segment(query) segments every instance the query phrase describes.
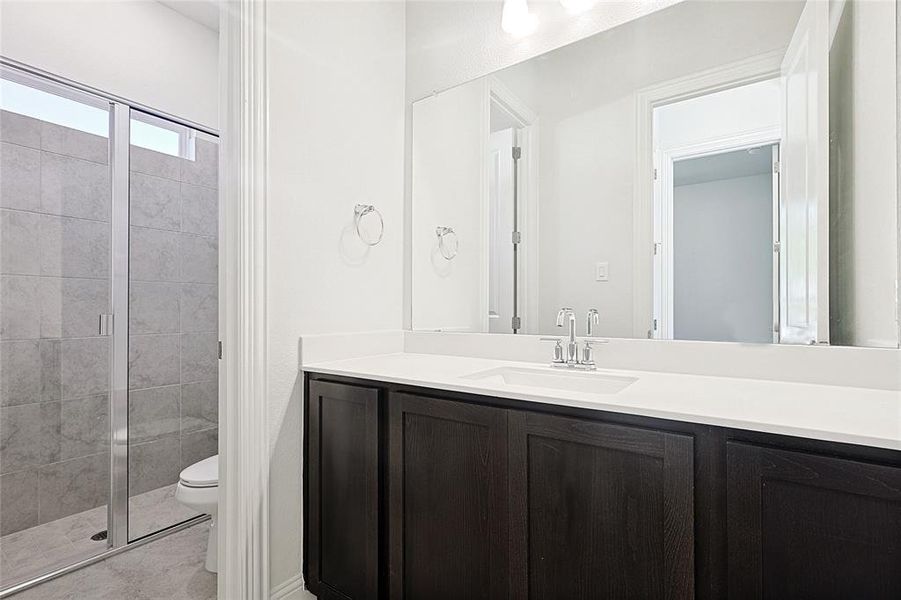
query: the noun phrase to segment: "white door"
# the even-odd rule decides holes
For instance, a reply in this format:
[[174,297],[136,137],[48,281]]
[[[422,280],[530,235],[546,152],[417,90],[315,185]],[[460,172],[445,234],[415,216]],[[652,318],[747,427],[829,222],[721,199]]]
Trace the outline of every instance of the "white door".
[[488,157],[489,205],[489,297],[488,301],[489,319],[489,331],[493,333],[513,333],[512,320],[514,313],[513,269],[514,265],[512,235],[514,228],[514,188],[513,178],[514,162],[513,158],[514,130],[511,128],[491,133],[489,137]]
[[809,0],[805,5],[782,64],[783,97],[780,229],[780,341],[784,343],[828,343],[828,85],[828,2]]

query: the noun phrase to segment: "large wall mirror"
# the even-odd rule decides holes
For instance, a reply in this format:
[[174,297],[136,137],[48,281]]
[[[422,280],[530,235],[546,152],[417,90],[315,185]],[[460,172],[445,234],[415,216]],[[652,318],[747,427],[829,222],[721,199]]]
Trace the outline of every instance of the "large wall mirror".
[[484,77],[412,103],[412,325],[414,329],[539,334],[556,333],[558,309],[573,306],[582,322],[590,308],[600,312],[595,335],[687,340],[898,347],[898,163],[896,2],[863,0],[753,2],[685,1]]

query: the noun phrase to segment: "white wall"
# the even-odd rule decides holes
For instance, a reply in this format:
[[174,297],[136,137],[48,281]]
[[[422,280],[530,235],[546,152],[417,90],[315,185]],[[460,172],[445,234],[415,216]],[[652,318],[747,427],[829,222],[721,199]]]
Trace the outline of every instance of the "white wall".
[[72,0],[67,1],[3,0],[0,4],[0,52],[3,56],[92,87],[198,123],[214,129],[218,129],[218,33],[152,0],[120,0],[116,1]]
[[[301,334],[401,328],[403,216],[404,36],[404,5],[398,2],[269,2],[268,15],[270,198],[268,296],[269,380],[272,452],[270,502],[271,587],[276,587],[298,574],[301,567],[301,411],[302,389],[298,368],[298,339]],[[381,211],[385,222],[384,240],[367,251],[351,230],[354,204],[372,203]]]
[[[483,242],[487,232],[487,205],[483,203],[483,190],[486,186],[487,165],[484,161],[488,138],[488,91],[485,81],[476,81],[460,86],[440,95],[423,99],[413,105],[413,125],[412,162],[415,166],[412,184],[413,208],[411,238],[414,251],[412,258],[413,328],[479,331],[488,319],[482,312],[486,307],[487,248]],[[458,254],[448,261],[440,253],[435,228],[440,226],[453,228],[458,238]]]
[[898,234],[896,83],[896,4],[892,2],[847,2],[830,54],[830,128],[832,135],[830,150],[830,333],[832,344],[867,346],[898,347],[896,290],[898,269],[896,254],[890,250],[896,247]]
[[673,193],[673,304],[673,339],[770,343],[773,336],[773,278],[772,261],[773,203],[773,176],[769,173],[675,186]]

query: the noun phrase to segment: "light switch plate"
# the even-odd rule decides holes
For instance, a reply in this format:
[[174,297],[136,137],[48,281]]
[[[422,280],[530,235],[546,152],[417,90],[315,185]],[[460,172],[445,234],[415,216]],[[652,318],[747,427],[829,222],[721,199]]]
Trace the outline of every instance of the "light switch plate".
[[608,262],[597,262],[596,265],[596,281],[605,282],[609,280],[609,266]]

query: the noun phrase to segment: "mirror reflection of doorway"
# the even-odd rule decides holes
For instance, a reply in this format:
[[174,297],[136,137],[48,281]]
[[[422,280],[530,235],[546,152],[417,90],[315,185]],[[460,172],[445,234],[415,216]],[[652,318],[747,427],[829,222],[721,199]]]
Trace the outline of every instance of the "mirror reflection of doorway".
[[672,338],[682,340],[728,341],[764,343],[774,341],[775,318],[778,313],[778,280],[774,275],[774,224],[777,220],[778,184],[774,167],[778,157],[778,145],[770,145],[675,161],[673,165],[672,224],[673,235],[672,244],[673,287],[672,302]]

